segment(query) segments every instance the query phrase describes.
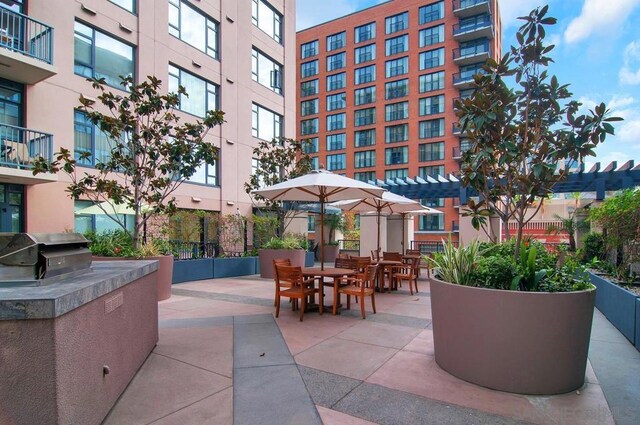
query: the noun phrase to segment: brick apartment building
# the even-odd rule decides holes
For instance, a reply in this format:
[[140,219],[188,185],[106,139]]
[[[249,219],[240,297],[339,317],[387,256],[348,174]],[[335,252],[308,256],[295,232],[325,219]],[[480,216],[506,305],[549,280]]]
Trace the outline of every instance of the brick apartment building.
[[179,208],[248,215],[252,210],[252,203],[242,186],[252,173],[252,150],[259,140],[295,136],[295,83],[293,69],[295,65],[295,0],[0,0],[0,185],[0,231],[57,232],[68,230],[102,230],[115,226],[105,216],[73,214],[88,205],[86,201],[73,202],[64,191],[68,183],[64,174],[33,176],[30,170],[33,156],[50,157],[63,146],[77,153],[91,151],[92,158],[81,165],[81,171],[90,171],[107,151],[104,137],[78,108],[80,95],[91,98],[98,96],[86,77],[104,77],[114,92],[120,90],[118,75],[132,75],[138,83],[153,74],[162,81],[164,90],[176,90],[178,84],[185,86],[190,96],[183,99],[178,114],[183,122],[202,117],[207,109],[225,110],[226,123],[210,132],[205,139],[219,147],[219,160],[215,166],[205,166],[175,193]]
[[[426,179],[459,172],[460,151],[465,148],[465,141],[457,130],[453,99],[470,95],[473,77],[488,57],[499,57],[501,53],[501,25],[497,0],[390,0],[376,6],[297,32],[297,137],[308,141],[306,148],[318,166],[323,165],[329,170],[365,181],[402,179],[406,177]],[[438,240],[451,233],[457,239],[459,218],[456,199],[422,199],[424,205],[441,209],[445,214],[421,216],[415,220],[415,241]]]

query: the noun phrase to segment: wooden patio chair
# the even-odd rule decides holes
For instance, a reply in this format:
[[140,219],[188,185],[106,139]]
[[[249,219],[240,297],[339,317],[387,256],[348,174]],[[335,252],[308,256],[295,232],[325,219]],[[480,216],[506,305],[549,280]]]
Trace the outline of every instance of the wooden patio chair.
[[380,260],[380,250],[378,249],[376,250],[371,250],[371,255],[372,261],[376,262]]
[[401,265],[395,265],[391,267],[391,271],[394,281],[396,285],[402,286],[402,281],[407,280],[409,283],[409,287],[411,295],[413,295],[413,286],[415,286],[415,292],[418,293],[417,280],[416,270],[419,266],[420,262],[420,258],[415,259],[410,259],[405,263]]
[[[350,309],[350,298],[352,295],[361,298],[362,302],[360,303],[362,318],[366,320],[365,305],[365,296],[371,296],[371,303],[374,315],[376,313],[375,300],[375,293],[374,282],[377,271],[377,266],[373,265],[368,265],[364,278],[351,277],[346,278],[347,285],[339,288],[338,292],[338,304],[339,300],[340,294],[347,294],[347,309]],[[334,314],[336,313],[335,309],[336,303],[334,303]]]
[[402,261],[403,257],[401,253],[397,252],[383,252],[383,260],[400,261]]
[[[299,320],[303,321],[304,312],[306,307],[306,301],[308,297],[313,297],[317,291],[314,284],[314,279],[303,279],[302,268],[297,266],[276,265],[276,312],[275,317],[278,318],[280,309],[280,300],[282,296],[287,297],[293,300],[300,300],[300,316]],[[285,289],[280,289],[284,287]]]
[[[274,273],[274,278],[277,286],[278,279],[277,278],[278,270],[277,266],[291,266],[291,262],[290,259],[274,259],[273,261]],[[276,290],[274,298],[274,306],[277,306],[278,289],[276,287]],[[282,285],[286,288],[290,288],[290,283],[285,281],[286,282],[282,282]]]

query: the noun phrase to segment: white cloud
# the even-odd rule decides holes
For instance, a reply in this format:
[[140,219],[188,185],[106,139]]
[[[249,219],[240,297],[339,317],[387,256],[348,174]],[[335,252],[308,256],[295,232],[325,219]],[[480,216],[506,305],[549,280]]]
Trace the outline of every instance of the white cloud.
[[633,41],[626,46],[623,52],[623,66],[620,70],[619,75],[620,84],[635,85],[640,85],[640,40],[638,41]]
[[564,34],[564,38],[567,43],[574,43],[587,38],[593,33],[610,33],[613,29],[621,27],[624,22],[636,6],[640,5],[640,0],[585,0],[580,15],[571,21]]
[[552,3],[552,1],[543,2],[542,0],[499,0],[499,6],[503,28],[505,29],[514,26],[518,27],[524,23],[516,18],[528,15],[531,10],[542,5]]

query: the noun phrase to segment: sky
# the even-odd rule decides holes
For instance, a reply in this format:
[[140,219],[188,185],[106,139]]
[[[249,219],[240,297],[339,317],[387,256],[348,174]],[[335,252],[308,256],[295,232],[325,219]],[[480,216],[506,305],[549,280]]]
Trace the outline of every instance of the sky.
[[[550,55],[555,61],[549,68],[549,74],[557,76],[560,83],[569,85],[575,99],[583,103],[583,108],[591,108],[604,101],[614,116],[621,116],[625,121],[615,123],[615,136],[610,136],[596,150],[597,158],[586,162],[588,167],[595,161],[603,162],[603,167],[611,161],[618,161],[618,166],[633,158],[637,166],[640,162],[640,0],[548,0],[544,2],[537,0],[499,0],[503,29],[503,54],[515,41],[515,34],[521,23],[516,17],[525,15],[535,7],[549,5],[549,15],[558,18],[557,24],[548,28],[547,33],[548,42],[556,46]],[[299,30],[384,2],[384,0],[297,0],[297,29]]]

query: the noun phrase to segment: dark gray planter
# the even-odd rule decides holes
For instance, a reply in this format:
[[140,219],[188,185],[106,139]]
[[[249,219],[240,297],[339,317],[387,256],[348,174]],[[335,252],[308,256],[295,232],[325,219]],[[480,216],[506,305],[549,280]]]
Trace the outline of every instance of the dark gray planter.
[[635,331],[636,329],[635,338],[635,346],[638,351],[640,351],[640,298],[636,298],[636,314]]
[[189,281],[209,279],[214,278],[213,259],[209,258],[205,258],[201,259],[179,260],[174,262],[172,283],[180,283]]
[[305,255],[305,267],[313,267],[315,262],[315,255],[313,251],[307,251]]
[[239,276],[252,275],[256,273],[256,264],[259,258],[255,257],[232,257],[228,258],[215,258],[213,268],[213,277],[216,278],[232,277]]
[[497,390],[525,394],[542,394],[549,395],[569,392],[580,388],[584,383],[596,290],[561,293],[544,293],[498,290],[463,286],[430,279],[435,359],[440,367],[455,376],[472,383]]
[[589,275],[591,282],[597,289],[595,305],[620,332],[633,344],[638,342],[637,332],[638,334],[638,297],[633,293],[611,282],[603,276],[599,276],[590,272]]

